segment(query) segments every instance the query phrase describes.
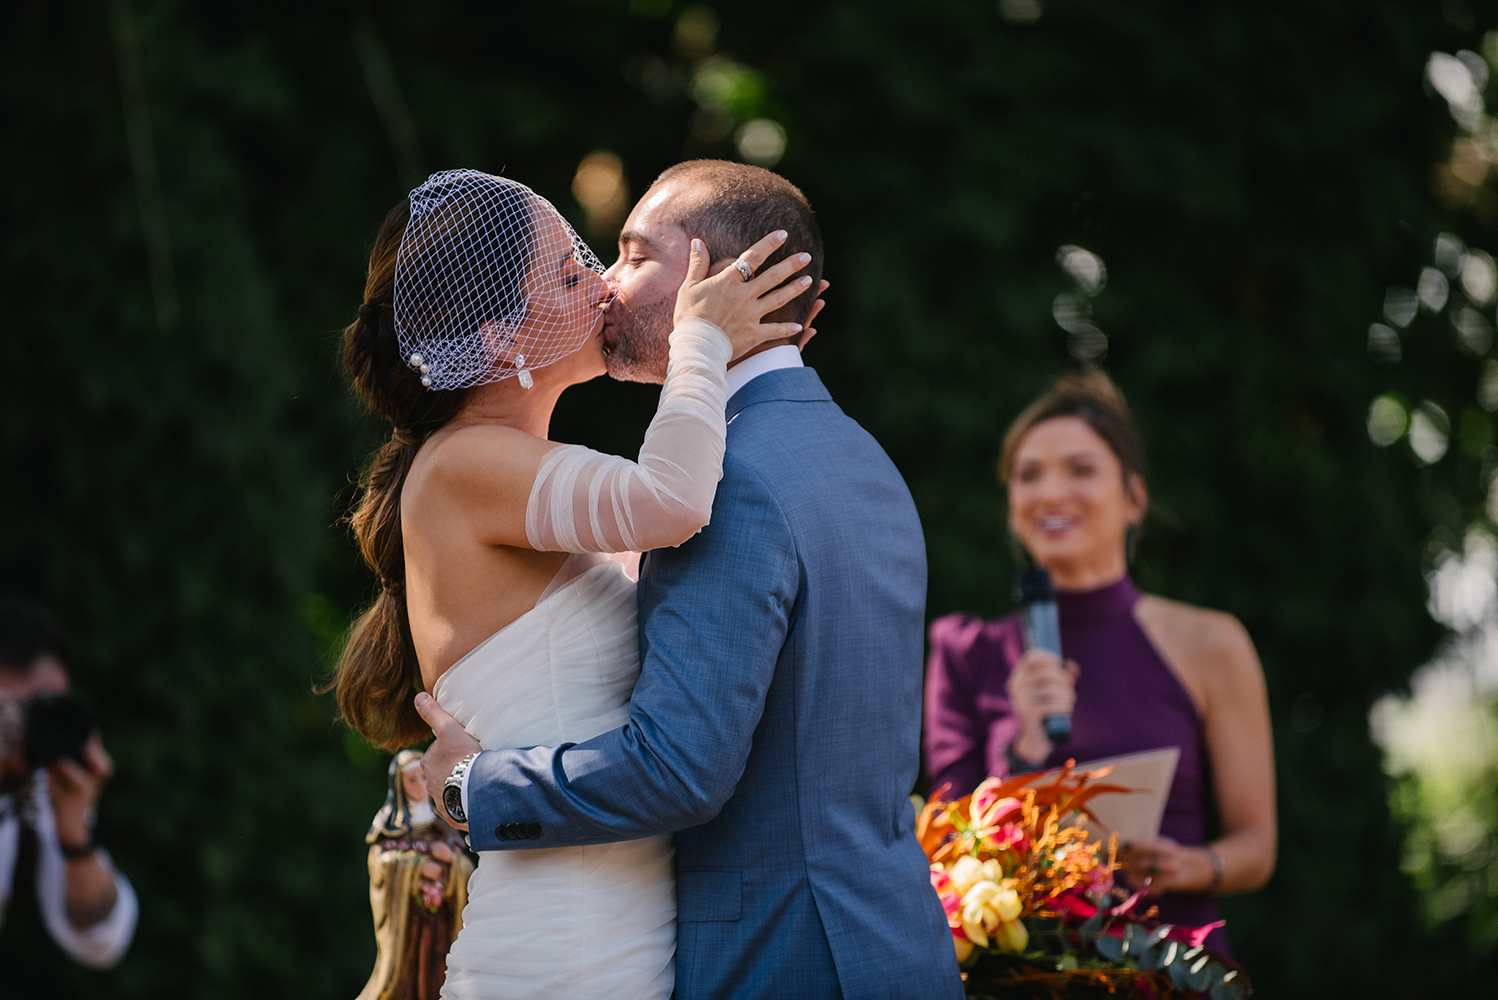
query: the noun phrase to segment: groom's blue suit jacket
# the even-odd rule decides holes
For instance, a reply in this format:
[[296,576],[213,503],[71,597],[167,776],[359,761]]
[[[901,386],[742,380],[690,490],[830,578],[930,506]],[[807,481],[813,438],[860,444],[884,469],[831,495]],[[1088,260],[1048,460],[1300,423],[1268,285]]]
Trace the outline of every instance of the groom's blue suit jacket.
[[731,399],[724,471],[708,527],[681,547],[649,553],[639,587],[642,666],[627,725],[579,745],[483,753],[469,778],[470,839],[476,850],[591,844],[675,832],[678,887],[677,997],[683,998],[959,998],[963,995],[950,934],[913,829],[910,793],[918,769],[926,567],[922,531],[908,488],[877,442],[836,406],[813,369],[777,369],[753,379]]

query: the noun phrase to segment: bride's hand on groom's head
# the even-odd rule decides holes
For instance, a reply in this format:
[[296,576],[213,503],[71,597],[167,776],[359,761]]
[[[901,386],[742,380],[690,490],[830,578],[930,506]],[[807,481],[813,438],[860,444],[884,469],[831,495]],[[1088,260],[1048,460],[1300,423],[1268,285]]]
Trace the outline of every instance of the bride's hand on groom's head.
[[768,341],[797,338],[805,329],[800,323],[762,323],[763,318],[803,294],[811,283],[810,277],[788,280],[812,261],[809,253],[794,254],[761,272],[759,267],[785,242],[786,234],[783,230],[766,236],[717,273],[709,275],[712,264],[702,239],[692,239],[687,275],[678,293],[674,321],[677,325],[689,318],[700,318],[718,325],[728,336],[732,345],[732,357],[737,358]]
[[[816,335],[817,331],[811,324],[826,305],[822,298],[818,297],[814,302],[808,314],[805,324],[805,328],[796,340],[795,346],[799,349],[804,349],[809,341]],[[824,294],[831,283],[824,278],[820,283],[817,296]]]

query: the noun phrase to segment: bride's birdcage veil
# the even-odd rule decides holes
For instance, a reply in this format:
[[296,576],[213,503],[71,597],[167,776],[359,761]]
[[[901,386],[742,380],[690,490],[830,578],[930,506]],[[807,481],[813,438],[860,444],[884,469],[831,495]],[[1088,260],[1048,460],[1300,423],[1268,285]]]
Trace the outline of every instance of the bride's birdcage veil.
[[437,390],[466,388],[515,376],[529,389],[531,370],[551,364],[584,346],[595,326],[600,303],[577,291],[581,267],[603,273],[601,262],[549,202],[519,182],[469,169],[436,172],[410,194],[410,216],[398,249],[394,284],[393,319],[404,361],[421,374],[424,386]]

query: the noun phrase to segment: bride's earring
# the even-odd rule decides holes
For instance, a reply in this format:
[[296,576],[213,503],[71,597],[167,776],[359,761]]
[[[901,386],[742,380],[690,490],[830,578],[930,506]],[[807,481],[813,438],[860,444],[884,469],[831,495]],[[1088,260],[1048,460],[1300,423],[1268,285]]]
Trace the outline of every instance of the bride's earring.
[[514,364],[517,370],[517,379],[519,383],[524,389],[528,390],[533,387],[533,378],[529,370],[526,369],[526,360],[524,355],[517,355],[514,360]]

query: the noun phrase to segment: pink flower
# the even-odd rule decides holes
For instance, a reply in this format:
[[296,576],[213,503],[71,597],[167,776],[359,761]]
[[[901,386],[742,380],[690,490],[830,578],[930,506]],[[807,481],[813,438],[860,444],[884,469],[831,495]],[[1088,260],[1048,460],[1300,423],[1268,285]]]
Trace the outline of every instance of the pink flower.
[[938,894],[950,922],[959,916],[962,905],[961,901],[962,897],[954,891],[949,891]]
[[1019,800],[1012,797],[998,798],[995,793],[1002,783],[999,779],[990,778],[979,785],[972,795],[969,808],[972,821],[981,828],[993,828],[1023,810]]
[[1100,864],[1089,873],[1089,880],[1084,890],[1086,895],[1095,899],[1099,899],[1110,891],[1114,883],[1113,875],[1106,865]]
[[1150,881],[1146,880],[1145,886],[1141,888],[1123,902],[1113,907],[1110,912],[1114,916],[1126,915],[1132,912],[1135,907],[1144,897]]
[[989,837],[996,844],[998,849],[1007,849],[1021,855],[1029,854],[1031,844],[1023,829],[1014,823],[1005,823]]
[[938,864],[932,864],[930,878],[942,904],[950,925],[954,930],[954,934],[960,934],[961,895],[956,890],[948,873]]
[[1050,906],[1064,917],[1084,920],[1094,915],[1098,908],[1093,904],[1069,891],[1058,895],[1050,901]]
[[1225,925],[1226,921],[1219,920],[1199,927],[1193,927],[1182,925],[1174,925],[1165,937],[1169,939],[1185,943],[1189,948],[1203,947],[1209,934],[1217,928]]

